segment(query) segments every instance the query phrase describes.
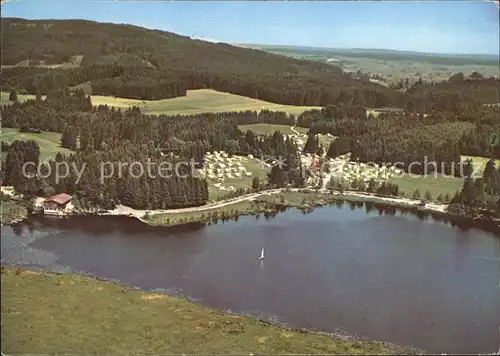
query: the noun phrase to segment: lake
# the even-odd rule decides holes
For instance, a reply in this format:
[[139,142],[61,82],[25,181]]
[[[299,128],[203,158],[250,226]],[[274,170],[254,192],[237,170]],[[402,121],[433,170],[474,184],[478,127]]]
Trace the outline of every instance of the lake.
[[[2,262],[13,263],[59,271],[78,271],[116,280],[132,286],[185,296],[204,305],[258,317],[290,326],[330,332],[338,332],[415,347],[434,353],[479,353],[496,352],[500,345],[500,238],[489,232],[465,226],[457,227],[445,222],[393,210],[361,209],[347,205],[318,208],[308,215],[294,209],[270,218],[250,216],[208,226],[194,225],[171,228],[151,227],[131,218],[119,217],[75,217],[64,219],[47,218],[14,227],[2,227]],[[257,261],[263,247],[266,260]]]

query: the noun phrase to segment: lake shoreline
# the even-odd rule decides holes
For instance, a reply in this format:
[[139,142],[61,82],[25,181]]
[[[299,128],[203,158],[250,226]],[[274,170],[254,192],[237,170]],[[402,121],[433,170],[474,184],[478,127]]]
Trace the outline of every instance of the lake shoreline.
[[[470,222],[474,221],[475,225],[486,225],[491,230],[500,235],[500,220],[495,218],[489,218],[482,216],[456,213],[448,210],[449,205],[430,202],[402,197],[383,196],[372,193],[353,191],[316,190],[312,188],[283,188],[262,191],[196,207],[161,210],[147,210],[135,209],[121,205],[112,210],[95,212],[87,211],[74,211],[69,215],[63,216],[63,218],[73,216],[121,216],[134,218],[147,225],[158,227],[171,227],[195,223],[208,224],[216,223],[220,220],[228,220],[251,215],[274,215],[292,208],[307,212],[311,212],[316,208],[335,204],[339,202],[355,204],[372,204],[379,206],[435,215],[450,219]],[[14,219],[2,221],[2,226],[10,226],[15,225],[38,213],[25,214],[22,218],[18,217]],[[238,209],[239,204],[248,203],[246,209]],[[294,194],[300,194],[303,199],[298,200],[296,196],[289,199]],[[284,196],[284,201],[278,201],[276,197]],[[158,218],[166,218],[166,220],[157,222]],[[220,211],[227,207],[232,210]],[[184,214],[192,215],[183,219]],[[305,204],[304,200],[310,198]],[[235,205],[236,209],[231,209]]]
[[[498,219],[456,213],[448,210],[449,204],[440,204],[402,197],[383,196],[372,193],[353,191],[346,191],[342,192],[331,190],[317,190],[309,188],[285,188],[269,190],[233,198],[216,203],[190,208],[163,210],[138,210],[123,206],[119,206],[113,210],[97,214],[82,212],[74,215],[124,216],[131,217],[151,226],[159,226],[170,227],[193,223],[210,223],[215,222],[219,219],[232,219],[243,216],[266,214],[276,214],[290,208],[294,208],[304,211],[311,212],[314,208],[331,205],[341,201],[348,203],[369,203],[394,208],[442,216],[442,217],[467,221],[475,221],[479,224],[483,223],[495,229],[500,226]],[[275,201],[274,205],[266,207],[258,204],[247,211],[233,211],[229,214],[216,217],[209,215],[211,211],[217,212],[219,208],[242,202],[263,202],[267,200],[258,198],[284,195],[284,201],[280,202]],[[174,217],[187,212],[202,212],[199,216],[183,221],[171,221],[164,223],[154,221],[154,216]],[[296,200],[287,199],[288,193],[302,193],[304,198],[313,197],[309,203],[304,204]]]
[[[443,293],[434,277],[434,272],[447,281],[461,274],[451,267],[457,264],[457,258],[481,277],[481,291],[491,291],[489,273],[496,271],[495,264],[474,262],[476,256],[490,257],[497,238],[474,229],[466,233],[457,226],[427,217],[423,220],[411,213],[390,208],[381,212],[376,206],[366,211],[357,204],[339,204],[316,210],[310,215],[295,208],[269,218],[247,217],[235,222],[173,228],[153,228],[129,217],[76,217],[68,219],[45,219],[21,226],[16,231],[2,230],[5,234],[6,260],[16,266],[60,272],[91,274],[108,278],[123,284],[170,295],[184,297],[199,304],[233,313],[251,316],[287,326],[332,333],[338,336],[361,335],[372,340],[386,340],[395,344],[417,347],[436,353],[458,351],[451,344],[439,343],[439,336],[427,341],[425,334],[441,335],[434,325],[424,322],[414,332],[383,329],[386,312],[370,311],[375,329],[370,328],[352,306],[348,295],[358,296],[359,305],[384,305],[384,286],[391,288],[400,284],[407,289],[406,281],[415,279],[415,268],[391,273],[387,260],[401,261],[401,254],[392,250],[400,246],[403,251],[410,245],[414,247],[410,266],[429,266],[438,257],[444,255],[446,263],[437,265],[443,269],[435,272],[423,267],[422,280],[431,292]],[[293,309],[296,298],[285,297],[288,292],[303,295],[302,308],[316,299],[325,301],[321,306],[310,305],[314,317],[310,317],[306,306],[304,316],[295,316]],[[266,248],[265,278],[256,257],[262,246]],[[233,292],[240,280],[242,285],[257,287],[257,295],[251,290],[246,293]],[[452,335],[460,340],[460,333],[447,328],[448,321],[441,324],[443,336]],[[317,282],[302,282],[310,269],[318,276]],[[399,311],[403,324],[406,307],[395,300],[395,311]],[[474,305],[469,305],[470,315],[480,316],[484,312],[475,312]],[[215,276],[215,281],[208,292],[203,286]],[[434,314],[433,303],[427,303],[426,312]],[[288,272],[287,282],[280,282],[283,270]],[[486,337],[476,340],[478,345],[491,341]],[[321,317],[332,308],[330,321]],[[268,292],[273,285],[285,293]],[[451,282],[454,295],[462,295]],[[352,282],[351,272],[356,274],[358,282]],[[330,292],[335,303],[325,298]],[[293,307],[281,309],[281,302]],[[319,229],[309,236],[312,226]],[[492,351],[491,344],[481,352]],[[352,311],[343,309],[344,302]],[[325,277],[333,283],[323,283]],[[322,260],[332,267],[324,267]],[[401,288],[398,293],[407,294]],[[457,317],[458,324],[464,318]]]
[[21,222],[27,218],[28,218],[29,214],[27,207],[21,202],[13,200],[3,200],[1,203],[1,226],[7,226],[15,224]]
[[109,279],[88,273],[72,272],[57,272],[40,268],[17,267],[9,264],[2,264],[2,278],[6,274],[19,276],[24,274],[31,276],[42,275],[47,279],[52,279],[57,278],[59,283],[63,283],[61,278],[71,278],[86,279],[86,284],[91,284],[94,282],[103,282],[107,285],[114,286],[122,288],[122,293],[134,293],[134,292],[146,294],[147,299],[155,299],[164,296],[173,300],[181,300],[191,305],[209,310],[209,313],[218,313],[231,318],[248,318],[264,325],[281,329],[284,332],[291,332],[299,334],[325,336],[333,341],[360,344],[364,347],[364,344],[375,345],[395,354],[419,355],[424,353],[424,351],[411,347],[401,346],[385,341],[375,341],[364,338],[358,335],[354,335],[341,332],[326,332],[304,328],[294,328],[277,322],[273,322],[253,316],[249,316],[239,313],[235,313],[225,310],[206,306],[191,300],[186,296],[177,296],[166,293],[161,293],[150,290],[128,285],[116,280]]

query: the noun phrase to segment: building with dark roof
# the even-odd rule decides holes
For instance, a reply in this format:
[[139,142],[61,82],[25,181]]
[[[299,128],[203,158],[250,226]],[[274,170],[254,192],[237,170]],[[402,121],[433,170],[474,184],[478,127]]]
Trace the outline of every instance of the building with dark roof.
[[43,206],[44,214],[51,215],[62,215],[64,214],[69,202],[72,200],[72,196],[64,193],[61,193],[48,198],[43,202]]

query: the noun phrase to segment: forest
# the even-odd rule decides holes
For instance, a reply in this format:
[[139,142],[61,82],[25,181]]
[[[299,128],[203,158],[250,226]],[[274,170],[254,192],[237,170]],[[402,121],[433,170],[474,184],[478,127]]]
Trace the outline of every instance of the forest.
[[[45,100],[33,100],[2,107],[2,120],[5,127],[23,128],[27,127],[48,131],[61,132],[61,146],[74,150],[74,154],[67,156],[58,154],[42,174],[45,178],[41,178],[32,170],[23,175],[22,168],[25,162],[38,162],[39,150],[34,141],[15,141],[9,145],[2,141],[2,150],[7,151],[3,172],[3,185],[13,185],[16,191],[27,196],[46,195],[63,192],[76,195],[83,208],[94,207],[109,209],[120,203],[134,208],[163,209],[204,205],[208,199],[207,180],[195,176],[186,171],[179,174],[188,175],[187,179],[176,177],[165,179],[155,179],[146,175],[137,179],[138,172],[129,172],[123,176],[111,176],[102,185],[100,179],[102,162],[139,162],[145,165],[147,161],[159,166],[163,162],[170,162],[174,167],[177,162],[195,161],[202,166],[205,151],[225,151],[231,154],[252,154],[256,156],[267,155],[288,157],[288,166],[281,172],[271,171],[269,182],[270,186],[280,187],[290,183],[299,184],[300,172],[296,158],[297,147],[294,142],[277,132],[267,136],[259,136],[248,130],[245,135],[238,129],[238,124],[279,121],[289,123],[293,119],[285,114],[263,111],[258,114],[254,112],[197,115],[185,117],[171,116],[145,116],[136,108],[122,111],[104,106],[93,108],[89,97],[81,91],[72,92],[67,89],[50,92]],[[58,179],[56,164],[61,162],[66,162],[77,168],[69,177]],[[78,182],[76,172],[85,166],[83,175]]]
[[[433,161],[438,164],[430,169],[443,174],[471,174],[471,165],[461,163],[461,154],[500,159],[500,140],[490,141],[500,133],[499,107],[484,105],[498,102],[499,80],[474,73],[468,77],[460,73],[441,83],[430,83],[420,80],[410,86],[404,83],[398,88],[390,88],[371,83],[364,77],[345,74],[334,65],[291,58],[226,44],[204,42],[171,33],[132,26],[73,20],[40,20],[2,19],[3,38],[2,87],[11,91],[11,98],[16,99],[16,92],[36,94],[36,98],[22,103],[16,101],[1,108],[2,126],[35,132],[40,130],[61,133],[61,146],[75,152],[69,155],[58,154],[50,163],[51,174],[42,179],[31,170],[27,176],[20,171],[25,162],[39,162],[39,147],[32,141],[1,142],[5,160],[2,166],[3,185],[14,185],[16,191],[29,197],[64,192],[75,195],[82,208],[93,207],[108,209],[120,204],[143,209],[175,208],[204,205],[208,198],[207,180],[192,175],[187,179],[154,179],[144,176],[137,180],[133,172],[98,183],[101,162],[152,162],[158,166],[163,162],[175,163],[193,159],[202,167],[205,152],[226,151],[229,155],[280,156],[286,158],[286,168],[273,167],[268,175],[267,187],[304,186],[303,173],[295,142],[278,132],[268,135],[257,135],[249,129],[245,134],[237,126],[261,123],[280,125],[296,125],[310,130],[304,150],[308,154],[325,151],[328,159],[351,151],[352,160],[378,163],[403,162],[405,167],[411,162],[422,162],[410,173],[429,173],[424,162]],[[89,93],[147,100],[185,96],[188,89],[208,88],[282,104],[320,106],[324,109],[307,111],[296,118],[285,113],[263,110],[191,115],[146,115],[137,107],[122,110],[106,106],[93,106]],[[463,190],[454,197],[454,205],[488,209],[497,213],[500,194],[498,187],[498,168],[491,159],[483,180],[465,179]],[[74,174],[58,181],[54,170],[59,162],[68,162],[79,168],[86,167],[80,181]],[[327,148],[321,146],[315,134],[330,134],[337,137]],[[399,107],[398,111],[386,111],[375,117],[366,108]],[[47,68],[49,64],[69,63],[79,56],[81,64],[62,68]],[[390,184],[378,189],[397,195],[398,187]]]
[[[420,81],[409,88],[398,90],[371,83],[368,77],[362,75],[355,78],[335,65],[291,58],[253,49],[244,48],[222,43],[210,43],[163,31],[151,30],[129,25],[108,24],[79,20],[30,20],[6,18],[2,20],[3,47],[2,52],[2,65],[13,66],[2,70],[1,84],[4,89],[44,95],[53,90],[87,84],[93,94],[149,100],[186,96],[186,90],[207,88],[280,104],[307,106],[324,106],[341,103],[372,108],[391,106],[405,108],[415,112],[430,112],[436,109],[453,109],[454,105],[463,99],[479,104],[497,103],[499,79],[489,78],[456,78],[451,88],[449,83],[437,84]],[[83,56],[80,65],[66,68],[55,68],[39,67],[40,62],[46,65],[66,63],[76,56]]]
[[[121,110],[105,106],[93,106],[90,97],[81,90],[72,91],[67,88],[49,92],[45,100],[39,98],[1,107],[2,122],[5,127],[58,132],[62,134],[61,145],[75,152],[68,156],[59,154],[50,162],[51,174],[41,180],[32,170],[28,175],[22,175],[21,168],[24,162],[38,162],[39,150],[34,141],[16,141],[11,144],[2,143],[2,151],[7,152],[3,172],[3,185],[13,185],[17,191],[27,196],[46,195],[62,192],[76,195],[82,208],[93,207],[109,209],[120,203],[136,208],[151,209],[176,208],[203,205],[209,199],[206,179],[191,176],[187,179],[155,179],[146,176],[136,179],[133,172],[120,177],[109,177],[102,185],[99,181],[101,172],[99,168],[102,162],[152,162],[159,165],[163,162],[174,163],[193,159],[202,167],[205,152],[225,151],[232,155],[277,156],[286,157],[286,167],[272,167],[266,183],[269,188],[304,185],[302,167],[295,142],[277,132],[270,135],[258,135],[249,130],[244,134],[237,125],[261,123],[293,125],[295,120],[291,114],[263,110],[259,112],[248,111],[186,116],[145,115],[137,108]],[[461,155],[475,155],[500,159],[499,139],[490,143],[490,138],[500,131],[500,121],[495,107],[468,105],[468,111],[436,111],[428,115],[405,112],[387,112],[374,119],[363,107],[340,104],[305,112],[297,118],[297,125],[310,129],[304,152],[313,154],[325,149],[328,159],[351,151],[351,158],[358,161],[379,163],[398,162],[422,162],[410,173],[423,174],[426,162],[433,161],[437,163],[436,167],[425,171],[428,175],[434,168],[439,173],[466,176],[472,173],[470,162],[461,169]],[[491,200],[500,198],[495,183],[497,170],[492,159],[487,173],[493,177],[483,184],[474,182],[474,187],[481,190],[481,207],[491,206]],[[76,174],[58,180],[56,174],[57,162],[67,162],[85,170],[80,181],[76,181]],[[466,179],[463,191],[454,201],[466,206],[478,205],[478,199],[469,198],[471,182]],[[339,137],[327,147],[320,146],[316,133],[330,133]],[[384,185],[376,191],[397,195],[397,185]]]

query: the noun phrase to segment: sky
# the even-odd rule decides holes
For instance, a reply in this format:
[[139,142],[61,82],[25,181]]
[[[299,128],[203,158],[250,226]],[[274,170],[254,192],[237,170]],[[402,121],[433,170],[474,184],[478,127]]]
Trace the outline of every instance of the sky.
[[255,44],[286,45],[335,48],[369,48],[401,50],[436,53],[499,54],[499,8],[495,2],[477,1],[402,1],[366,2],[286,1],[264,2],[252,1],[240,2],[182,1],[178,2],[142,1],[91,0],[85,1],[12,0],[2,5],[2,17],[18,17],[32,19],[85,19],[102,22],[123,23],[173,32],[202,39],[237,44],[250,43]]

